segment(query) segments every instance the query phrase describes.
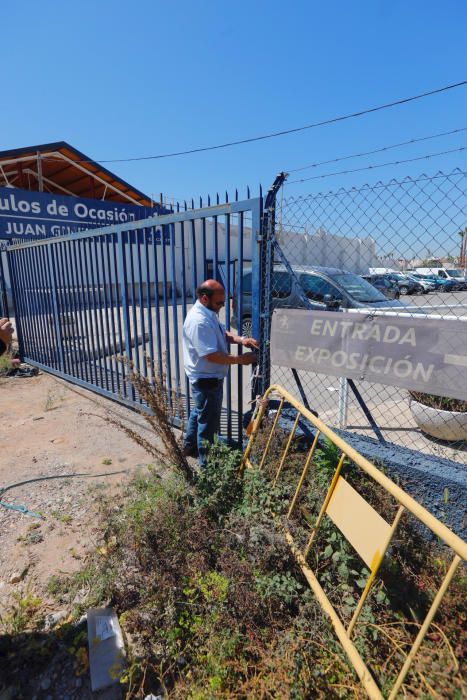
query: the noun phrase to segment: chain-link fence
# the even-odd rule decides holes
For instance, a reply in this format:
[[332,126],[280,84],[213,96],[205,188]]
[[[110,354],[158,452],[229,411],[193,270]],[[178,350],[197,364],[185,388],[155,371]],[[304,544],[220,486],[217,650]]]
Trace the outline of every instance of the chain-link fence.
[[[465,249],[467,241],[467,172],[455,170],[448,174],[440,173],[324,193],[305,196],[278,196],[276,216],[276,251],[271,283],[272,308],[302,308],[307,301],[314,309],[331,310],[366,309],[396,307],[395,312],[415,315],[426,314],[467,324],[467,286]],[[330,425],[429,453],[435,453],[467,464],[467,402],[414,393],[402,388],[281,367],[272,365],[270,382],[281,384],[313,409]],[[455,410],[454,427],[447,440],[440,438],[436,428],[430,428],[431,409]],[[466,371],[467,357],[463,367],[461,356],[456,369],[461,377]]]

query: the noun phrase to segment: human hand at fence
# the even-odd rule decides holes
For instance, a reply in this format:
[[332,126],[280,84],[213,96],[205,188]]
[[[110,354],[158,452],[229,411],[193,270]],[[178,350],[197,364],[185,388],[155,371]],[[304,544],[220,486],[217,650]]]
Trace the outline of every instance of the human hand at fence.
[[250,348],[254,350],[258,350],[259,346],[258,341],[253,338],[249,338],[243,337],[240,344],[245,347]]
[[257,354],[253,352],[248,352],[238,356],[237,358],[238,364],[245,365],[249,365],[257,363]]
[[13,327],[10,321],[6,318],[0,318],[0,340],[5,346],[9,345],[12,339],[13,333]]

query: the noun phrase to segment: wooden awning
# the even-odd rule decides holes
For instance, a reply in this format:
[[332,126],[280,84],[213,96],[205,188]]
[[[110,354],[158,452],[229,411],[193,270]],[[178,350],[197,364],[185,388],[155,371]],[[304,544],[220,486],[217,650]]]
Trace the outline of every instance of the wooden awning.
[[0,187],[9,186],[27,190],[47,192],[100,200],[132,203],[150,207],[152,203],[149,197],[123,180],[64,141],[56,142],[0,152]]

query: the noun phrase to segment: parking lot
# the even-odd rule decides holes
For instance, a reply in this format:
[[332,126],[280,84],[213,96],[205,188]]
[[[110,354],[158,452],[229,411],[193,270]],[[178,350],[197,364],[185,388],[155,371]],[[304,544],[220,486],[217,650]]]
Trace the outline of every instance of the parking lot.
[[431,292],[427,294],[408,296],[401,297],[400,301],[403,303],[413,307],[422,308],[428,313],[433,314],[438,314],[443,317],[467,318],[467,290],[450,293],[435,293]]

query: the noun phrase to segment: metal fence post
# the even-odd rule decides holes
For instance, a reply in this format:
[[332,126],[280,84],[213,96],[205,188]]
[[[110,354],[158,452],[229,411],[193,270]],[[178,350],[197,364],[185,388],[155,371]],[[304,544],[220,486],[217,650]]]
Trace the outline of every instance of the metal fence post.
[[[1,316],[5,317],[9,317],[8,300],[5,278],[5,262],[7,258],[7,251],[0,248],[0,312]],[[10,286],[11,284],[11,275],[10,277]]]
[[[15,291],[15,279],[12,262],[9,257],[15,254],[6,250],[6,262],[10,283],[12,299],[12,309],[15,320],[15,328],[18,342],[19,354],[21,360],[24,361],[24,345],[22,329],[21,315],[18,311],[18,308]],[[3,268],[2,273],[3,275],[4,270]],[[8,313],[8,308],[6,310]]]
[[[130,322],[128,292],[128,282],[127,269],[126,252],[124,242],[124,238],[125,232],[119,230],[117,234],[117,261],[118,277],[116,281],[116,286],[120,285],[121,303],[123,315],[123,328],[125,355],[130,363],[132,360],[132,355],[130,331]],[[127,392],[125,374],[126,376],[126,369],[124,366],[122,375],[123,383],[123,390],[126,395]],[[131,393],[134,401],[135,396],[134,387],[131,385]],[[131,244],[130,242],[130,255],[132,255]]]
[[347,379],[344,377],[339,377],[339,418],[338,420],[339,428],[343,429],[347,429],[348,415],[348,392],[349,388]]
[[286,173],[281,172],[275,179],[267,194],[265,202],[260,235],[259,286],[255,288],[253,279],[253,289],[259,289],[260,310],[259,319],[259,333],[257,337],[259,344],[257,378],[253,386],[253,398],[258,394],[263,395],[270,383],[270,338],[271,316],[271,287],[274,258],[275,214],[276,195],[286,178]]
[[63,341],[61,329],[59,305],[57,295],[57,286],[56,275],[52,251],[52,246],[50,245],[46,246],[47,256],[51,285],[52,303],[54,322],[55,331],[58,348],[57,347],[60,366],[60,371],[65,372],[65,367],[63,347]]

